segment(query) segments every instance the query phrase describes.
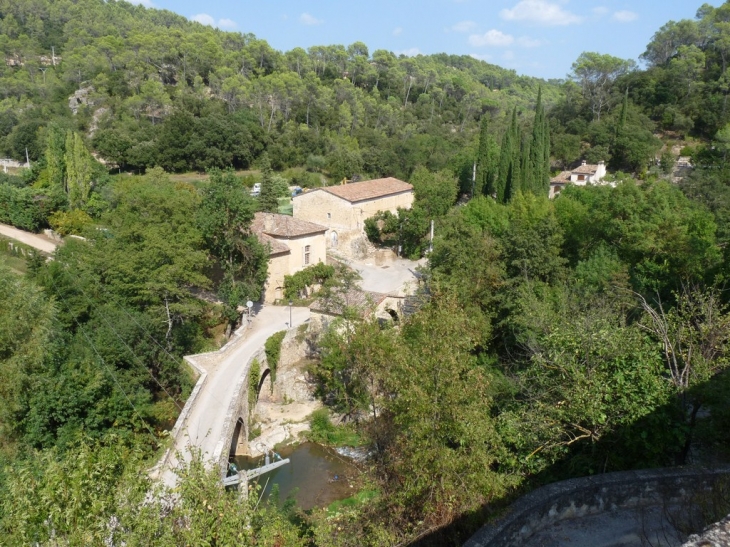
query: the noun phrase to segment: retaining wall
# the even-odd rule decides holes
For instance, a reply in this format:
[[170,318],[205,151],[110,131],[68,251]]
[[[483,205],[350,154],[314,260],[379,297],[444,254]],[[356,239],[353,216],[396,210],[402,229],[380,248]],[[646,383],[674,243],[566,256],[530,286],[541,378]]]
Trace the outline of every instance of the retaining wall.
[[705,489],[709,490],[718,479],[730,476],[730,466],[716,469],[686,468],[674,468],[619,472],[567,480],[541,487],[517,500],[500,519],[483,527],[465,543],[463,547],[516,547],[522,545],[527,538],[557,521],[597,514],[618,509],[635,508],[677,503],[690,498]]

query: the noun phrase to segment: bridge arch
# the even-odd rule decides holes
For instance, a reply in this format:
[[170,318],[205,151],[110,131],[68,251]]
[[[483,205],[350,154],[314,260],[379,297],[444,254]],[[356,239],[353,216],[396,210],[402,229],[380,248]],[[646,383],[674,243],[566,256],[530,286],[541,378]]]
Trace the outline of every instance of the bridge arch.
[[[227,468],[227,462],[229,458],[240,455],[247,455],[249,451],[249,440],[251,419],[255,413],[256,405],[268,379],[272,380],[272,374],[267,362],[265,352],[262,350],[252,357],[247,364],[243,377],[239,381],[239,393],[236,405],[232,407],[227,420],[226,433],[230,446],[225,463]],[[251,373],[255,371],[253,364],[254,360],[259,361],[258,376],[255,383],[249,378]],[[255,393],[251,393],[251,388],[255,385]],[[221,462],[222,467],[225,462]]]

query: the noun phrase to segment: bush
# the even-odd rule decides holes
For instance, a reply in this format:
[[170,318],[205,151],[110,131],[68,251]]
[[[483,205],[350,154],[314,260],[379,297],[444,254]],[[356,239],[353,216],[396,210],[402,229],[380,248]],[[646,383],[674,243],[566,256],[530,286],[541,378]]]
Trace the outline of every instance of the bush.
[[48,221],[52,228],[62,236],[73,234],[80,235],[88,227],[93,224],[92,218],[86,212],[76,209],[68,212],[61,211],[57,211],[49,216]]
[[323,284],[334,276],[335,272],[335,267],[321,263],[317,263],[302,270],[290,276],[285,276],[284,281],[284,297],[290,300],[296,298],[301,298],[306,296],[308,288],[316,284]]
[[696,152],[696,151],[695,147],[689,146],[685,146],[681,148],[680,152],[680,156],[687,156],[692,157]]
[[276,370],[280,356],[281,351],[281,347],[283,340],[286,335],[286,331],[281,331],[274,334],[268,338],[265,344],[265,352],[267,357],[267,361],[271,372],[271,377],[272,387],[276,377]]
[[348,427],[344,426],[335,426],[331,421],[328,409],[322,408],[313,412],[309,418],[310,430],[308,434],[309,439],[313,442],[333,446],[357,446],[362,443],[358,435]]
[[0,184],[0,222],[10,224],[18,228],[30,231],[37,231],[48,226],[48,214],[62,206],[64,196],[52,192],[48,193],[42,193],[32,188],[20,188],[6,184]]

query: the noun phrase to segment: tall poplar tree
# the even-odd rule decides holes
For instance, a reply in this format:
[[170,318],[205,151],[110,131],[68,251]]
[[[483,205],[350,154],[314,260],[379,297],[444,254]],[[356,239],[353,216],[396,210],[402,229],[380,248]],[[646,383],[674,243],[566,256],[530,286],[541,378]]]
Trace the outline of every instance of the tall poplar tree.
[[65,150],[64,158],[66,170],[66,180],[69,203],[71,209],[76,209],[83,208],[89,198],[92,186],[93,170],[93,158],[87,149],[78,133],[68,131],[66,135]]
[[50,124],[48,128],[45,158],[46,156],[47,172],[49,185],[53,188],[60,188],[67,192],[66,181],[65,144],[65,135],[62,129],[55,124]]

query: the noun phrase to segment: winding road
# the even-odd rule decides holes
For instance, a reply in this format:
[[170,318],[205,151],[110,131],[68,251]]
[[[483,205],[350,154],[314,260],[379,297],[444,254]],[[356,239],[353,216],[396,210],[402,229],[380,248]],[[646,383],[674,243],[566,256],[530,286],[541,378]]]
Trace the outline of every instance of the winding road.
[[[173,487],[177,479],[173,471],[182,461],[189,462],[194,450],[199,450],[205,460],[215,464],[222,450],[228,451],[232,440],[224,437],[225,422],[231,403],[239,397],[237,390],[241,377],[246,374],[249,360],[264,347],[266,340],[273,334],[287,328],[290,311],[289,307],[266,306],[253,318],[250,326],[246,324],[237,331],[234,338],[220,351],[188,357],[207,375],[174,440],[174,444],[161,474],[164,483]],[[297,327],[309,319],[310,308],[295,307],[291,309],[293,328]]]

